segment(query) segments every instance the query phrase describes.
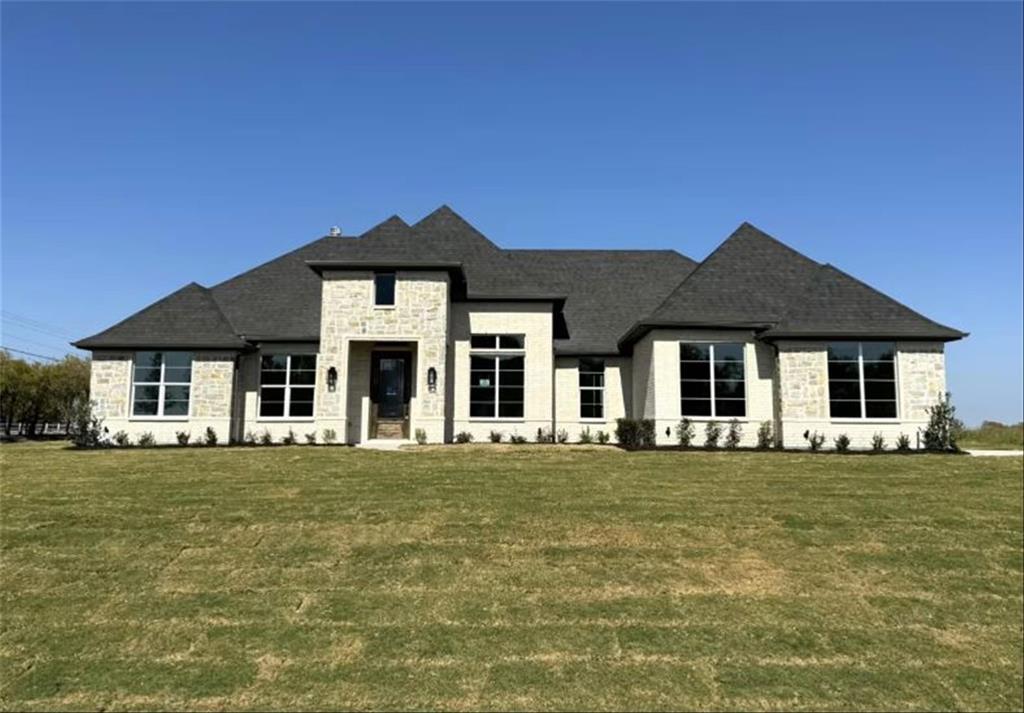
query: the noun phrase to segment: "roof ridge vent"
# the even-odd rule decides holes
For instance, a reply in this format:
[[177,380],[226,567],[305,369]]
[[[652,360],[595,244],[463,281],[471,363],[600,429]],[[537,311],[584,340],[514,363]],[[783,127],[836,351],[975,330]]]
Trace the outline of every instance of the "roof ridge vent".
[[342,231],[339,226],[335,225],[330,227],[329,232],[329,236],[334,237],[342,237]]

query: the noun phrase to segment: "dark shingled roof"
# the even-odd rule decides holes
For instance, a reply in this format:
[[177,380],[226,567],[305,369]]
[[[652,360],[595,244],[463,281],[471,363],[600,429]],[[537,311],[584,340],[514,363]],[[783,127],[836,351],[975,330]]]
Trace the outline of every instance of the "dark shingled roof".
[[219,349],[224,348],[242,348],[245,341],[238,337],[208,289],[193,282],[100,333],[79,341],[75,345],[82,349],[107,348],[179,347]]
[[949,340],[965,334],[937,324],[832,267],[811,260],[745,222],[700,265],[675,251],[502,250],[445,205],[411,226],[395,215],[356,238],[323,237],[208,289],[193,283],[103,332],[75,343],[85,349],[161,347],[242,348],[255,341],[317,341],[320,334],[321,270],[396,265],[420,267],[441,266],[459,279],[452,289],[455,298],[475,300],[541,300],[553,302],[556,311],[555,348],[557,354],[612,354],[628,347],[653,326],[740,326],[764,330],[764,338],[798,337],[889,337]]
[[613,354],[618,352],[617,341],[636,320],[637,316],[654,309],[698,264],[694,261],[672,250],[631,251],[621,250],[513,250],[509,253],[523,268],[568,294],[563,309],[565,331],[556,334],[554,345],[557,354]]
[[619,342],[624,349],[652,328],[660,326],[702,326],[751,328],[764,331],[764,337],[799,336],[865,337],[870,336],[947,340],[960,338],[967,335],[932,321],[831,267],[815,262],[752,225],[745,222],[714,251],[654,310],[634,324]]

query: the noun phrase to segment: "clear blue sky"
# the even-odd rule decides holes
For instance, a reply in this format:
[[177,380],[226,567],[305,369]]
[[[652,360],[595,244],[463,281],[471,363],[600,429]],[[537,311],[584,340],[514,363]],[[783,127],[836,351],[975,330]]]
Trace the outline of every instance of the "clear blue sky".
[[192,280],[210,285],[323,234],[334,223],[355,234],[396,212],[412,221],[447,202],[504,247],[673,248],[700,260],[745,219],[816,259],[829,261],[935,319],[973,334],[948,348],[949,385],[966,420],[1022,418],[1022,235],[1022,4],[448,4],[20,4],[2,3],[2,252],[3,344],[49,355],[67,348],[58,335],[80,337],[97,331]]

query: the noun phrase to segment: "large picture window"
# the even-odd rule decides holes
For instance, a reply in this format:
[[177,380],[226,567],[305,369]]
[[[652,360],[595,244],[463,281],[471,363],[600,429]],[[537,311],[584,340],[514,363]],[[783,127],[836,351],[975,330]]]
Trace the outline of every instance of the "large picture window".
[[192,354],[188,352],[179,352],[148,351],[135,353],[133,372],[132,416],[187,418],[189,414]]
[[580,359],[579,368],[580,418],[585,419],[604,419],[604,405],[605,365],[603,360],[597,359]]
[[259,416],[263,418],[312,418],[316,375],[316,354],[263,354],[261,358],[261,370]]
[[897,400],[895,354],[895,344],[891,342],[836,342],[828,345],[829,404],[831,418],[897,418]]
[[522,418],[524,411],[524,335],[473,335],[471,339],[470,372],[470,417],[475,418]]
[[681,410],[682,416],[695,417],[724,418],[745,417],[745,386],[744,345],[740,343],[680,343]]

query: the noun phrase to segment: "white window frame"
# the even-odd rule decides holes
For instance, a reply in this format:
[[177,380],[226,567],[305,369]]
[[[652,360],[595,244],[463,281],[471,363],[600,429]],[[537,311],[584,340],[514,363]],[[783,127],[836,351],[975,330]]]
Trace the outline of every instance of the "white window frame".
[[[526,385],[526,338],[524,334],[512,333],[478,333],[470,335],[470,376],[472,372],[472,361],[473,357],[483,358],[494,357],[495,385],[494,411],[492,416],[475,416],[471,415],[472,407],[472,377],[469,381],[469,398],[466,402],[470,405],[470,421],[503,421],[520,422],[525,419],[527,390]],[[501,356],[523,356],[523,416],[499,416],[501,403],[500,394],[500,370],[499,365]],[[472,337],[495,337],[495,346],[486,348],[472,348]],[[522,340],[523,346],[514,348],[500,347],[501,337],[517,337]]]
[[[863,348],[864,341],[836,340],[826,343],[826,377],[828,392],[827,396],[830,422],[840,423],[847,422],[855,423],[874,422],[892,423],[900,421],[900,403],[899,360],[897,344],[893,341],[874,341],[868,340],[869,343],[893,345],[893,383],[895,391],[894,401],[896,413],[894,417],[866,416],[866,397]],[[858,349],[858,374],[860,411],[861,415],[857,417],[850,416],[832,417],[831,412],[831,379],[828,374],[828,345],[841,343],[856,344]]]
[[709,389],[710,406],[711,416],[695,416],[682,414],[682,383],[683,379],[682,372],[682,360],[677,357],[677,363],[679,363],[679,382],[680,390],[678,402],[680,417],[693,421],[712,420],[719,418],[716,412],[715,374],[714,370],[715,358],[715,344],[734,346],[733,345],[741,346],[743,358],[743,404],[744,416],[721,416],[721,418],[736,419],[742,421],[749,419],[747,359],[747,343],[732,341],[709,342],[705,341],[689,341],[683,340],[678,344],[706,345],[709,347],[709,357],[708,364],[710,380]]
[[[319,362],[317,353],[307,352],[274,352],[260,352],[259,371],[259,380],[257,404],[257,421],[270,421],[311,422],[315,420],[316,410],[316,385]],[[297,384],[294,388],[313,388],[313,405],[314,413],[310,416],[290,416],[291,394],[293,386],[291,382],[291,361],[293,356],[312,356],[314,360],[314,381],[313,385],[305,384]],[[262,360],[263,356],[280,357],[286,357],[285,384],[263,384],[262,373]],[[268,388],[284,388],[284,414],[280,416],[261,416],[264,385]]]
[[[578,373],[579,407],[579,417],[581,421],[588,422],[606,422],[606,416],[605,387],[606,383],[607,362],[602,359],[579,358],[577,369]],[[583,409],[584,405],[582,395],[583,391],[595,391],[600,392],[601,396],[600,401],[601,415],[596,417],[594,416],[583,416]],[[582,373],[593,374],[598,373],[602,374],[601,387],[588,386],[584,386],[582,382]],[[584,361],[600,361],[603,366],[601,372],[591,371],[583,371],[583,365]]]
[[[373,273],[373,305],[375,309],[383,309],[388,310],[396,308],[398,296],[398,285],[397,272],[380,271]],[[389,304],[377,303],[377,277],[385,275],[389,275],[394,279],[393,292],[393,302]]]
[[[143,421],[147,420],[188,421],[191,417],[192,403],[192,372],[195,360],[193,352],[178,350],[141,350],[133,353],[131,371],[130,413],[129,420]],[[138,354],[148,351],[161,354],[160,373],[160,382],[136,382],[136,375]],[[189,388],[188,413],[184,415],[164,415],[166,386],[185,386]],[[189,359],[190,382],[166,382],[166,360],[164,355],[168,353],[188,354]],[[135,395],[137,386],[151,387],[158,386],[157,414],[135,414]]]

